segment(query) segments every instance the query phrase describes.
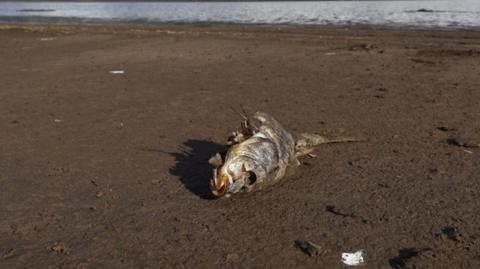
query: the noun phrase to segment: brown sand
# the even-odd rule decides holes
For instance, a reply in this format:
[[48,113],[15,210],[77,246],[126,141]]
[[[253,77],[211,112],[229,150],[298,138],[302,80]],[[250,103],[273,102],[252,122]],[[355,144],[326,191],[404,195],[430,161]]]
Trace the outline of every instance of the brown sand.
[[[351,29],[240,27],[151,27],[147,28],[109,27],[22,27],[4,25],[0,31],[0,268],[345,268],[340,260],[341,252],[364,249],[368,255],[367,268],[480,268],[480,149],[471,147],[480,142],[480,33]],[[326,145],[318,149],[316,159],[307,159],[294,175],[268,190],[217,200],[209,199],[208,184],[211,172],[207,160],[222,144],[241,119],[232,110],[242,106],[251,112],[258,110],[269,112],[293,132],[317,132],[333,136],[343,134],[369,139],[365,143]],[[323,249],[311,258],[295,246],[295,240],[311,240]],[[110,75],[109,70],[126,70],[124,75]]]

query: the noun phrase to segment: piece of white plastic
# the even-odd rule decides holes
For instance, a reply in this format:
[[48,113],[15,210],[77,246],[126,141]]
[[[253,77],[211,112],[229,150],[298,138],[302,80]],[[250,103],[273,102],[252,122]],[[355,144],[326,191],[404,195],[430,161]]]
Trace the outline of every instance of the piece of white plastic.
[[126,72],[123,70],[114,70],[110,71],[110,74],[123,74]]
[[366,254],[364,250],[360,250],[354,253],[342,253],[342,262],[347,265],[352,266],[356,266],[363,265],[365,261]]

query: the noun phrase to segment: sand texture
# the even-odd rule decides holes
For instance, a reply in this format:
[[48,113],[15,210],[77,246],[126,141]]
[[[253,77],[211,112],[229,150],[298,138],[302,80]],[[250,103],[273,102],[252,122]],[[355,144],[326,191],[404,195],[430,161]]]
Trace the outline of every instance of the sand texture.
[[[480,268],[480,148],[480,32],[415,31],[329,28],[206,26],[130,27],[16,26],[2,25],[0,31],[0,268],[345,268],[340,254],[364,249],[367,254],[366,268]],[[223,144],[242,119],[234,112],[242,107],[251,112],[259,110],[273,114],[291,133],[314,132],[330,136],[345,135],[367,139],[367,142],[321,146],[316,152],[318,158],[305,158],[296,172],[278,184],[260,192],[237,195],[229,199],[212,199],[208,187],[211,174],[208,159],[214,153],[224,148]],[[300,248],[310,245],[300,240],[310,241],[319,247],[312,251]]]

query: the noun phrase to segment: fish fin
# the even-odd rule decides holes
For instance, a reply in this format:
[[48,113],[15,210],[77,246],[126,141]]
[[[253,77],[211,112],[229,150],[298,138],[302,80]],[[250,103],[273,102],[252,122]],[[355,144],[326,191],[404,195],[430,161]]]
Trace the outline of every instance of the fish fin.
[[244,108],[242,106],[242,112],[236,112],[236,111],[232,109],[234,111],[239,114],[243,119],[243,120],[240,125],[240,129],[232,133],[232,135],[228,138],[227,143],[227,145],[231,146],[232,145],[238,144],[248,139],[254,135],[258,132],[258,127],[253,124],[247,114]]
[[241,125],[241,131],[240,131],[247,139],[254,135],[254,134],[258,132],[258,127],[254,125],[248,116],[246,111],[242,106],[242,112],[241,114],[244,120],[243,121]]
[[217,168],[223,165],[223,160],[220,154],[221,153],[217,153],[209,159],[209,164],[216,168]]
[[258,111],[258,112],[255,113],[254,116],[255,119],[262,123],[271,122],[273,121],[274,122],[276,121],[272,116],[266,113]]
[[243,134],[237,131],[233,132],[232,133],[227,139],[227,145],[230,146],[241,143],[242,142],[246,139],[245,138]]

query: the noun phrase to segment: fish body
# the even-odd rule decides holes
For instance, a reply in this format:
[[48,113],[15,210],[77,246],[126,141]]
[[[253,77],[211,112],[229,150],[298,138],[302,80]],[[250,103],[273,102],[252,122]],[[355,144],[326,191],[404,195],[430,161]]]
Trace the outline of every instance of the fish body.
[[244,121],[241,127],[241,130],[233,133],[228,142],[229,148],[225,154],[218,153],[208,161],[214,167],[213,172],[213,178],[210,183],[212,192],[215,196],[222,196],[240,192],[248,192],[262,189],[267,186],[277,183],[285,174],[288,168],[300,164],[298,158],[306,155],[315,156],[311,153],[315,147],[321,144],[362,141],[356,139],[347,137],[332,139],[328,139],[320,135],[307,133],[301,134],[299,139],[295,141],[292,135],[282,127],[280,123],[271,116],[265,113],[257,112],[253,118],[260,123],[259,128],[252,124],[248,118],[244,115]]

